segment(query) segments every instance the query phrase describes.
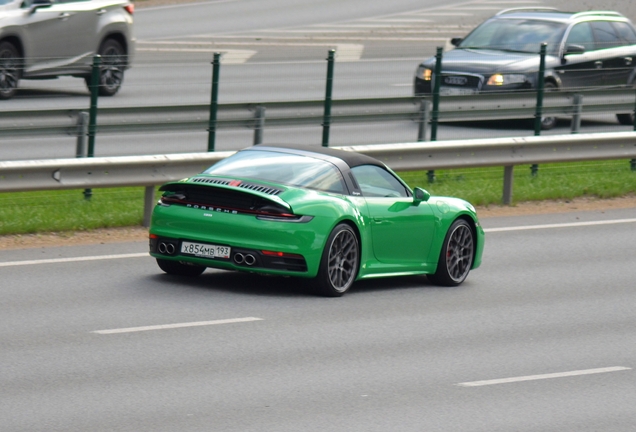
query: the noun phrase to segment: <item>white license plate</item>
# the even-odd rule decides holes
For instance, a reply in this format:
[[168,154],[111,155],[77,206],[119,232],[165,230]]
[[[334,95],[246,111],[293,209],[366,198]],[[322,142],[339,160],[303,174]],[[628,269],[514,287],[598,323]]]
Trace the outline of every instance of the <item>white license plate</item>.
[[189,242],[184,241],[181,245],[181,253],[200,257],[213,258],[230,258],[231,248],[226,246],[222,246],[209,244],[205,244]]
[[474,94],[477,92],[473,89],[462,88],[448,87],[440,87],[440,95],[452,95],[450,96],[459,95],[469,95]]

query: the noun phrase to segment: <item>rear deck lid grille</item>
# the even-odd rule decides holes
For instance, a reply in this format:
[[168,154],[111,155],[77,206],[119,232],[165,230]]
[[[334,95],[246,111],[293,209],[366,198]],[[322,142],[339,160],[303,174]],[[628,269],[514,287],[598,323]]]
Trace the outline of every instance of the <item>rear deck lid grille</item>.
[[247,182],[239,180],[205,177],[195,177],[190,179],[190,182],[215,185],[233,186],[275,196],[283,192],[282,189],[260,184],[251,182]]

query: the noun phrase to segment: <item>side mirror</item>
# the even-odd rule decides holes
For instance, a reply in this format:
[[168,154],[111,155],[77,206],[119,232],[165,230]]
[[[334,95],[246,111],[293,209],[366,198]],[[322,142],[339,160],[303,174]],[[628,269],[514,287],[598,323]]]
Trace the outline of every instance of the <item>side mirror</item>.
[[422,202],[424,202],[428,201],[431,196],[431,194],[427,191],[419,187],[415,187],[413,191],[413,199],[414,205],[418,205]]
[[585,53],[585,47],[581,45],[577,45],[573,44],[571,45],[567,45],[565,49],[564,55],[575,54],[581,54]]
[[455,47],[459,46],[459,45],[463,40],[463,38],[461,38],[455,37],[457,38],[452,38],[450,41],[451,45],[455,46]]

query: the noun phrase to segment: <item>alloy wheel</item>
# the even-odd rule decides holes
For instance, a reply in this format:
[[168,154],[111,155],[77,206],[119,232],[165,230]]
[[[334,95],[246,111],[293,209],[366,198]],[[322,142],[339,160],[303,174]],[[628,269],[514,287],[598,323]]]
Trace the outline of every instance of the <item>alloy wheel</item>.
[[328,274],[329,280],[332,286],[336,291],[343,292],[347,290],[355,278],[358,260],[358,249],[357,240],[354,233],[347,229],[337,233],[330,246],[328,258]]
[[453,281],[458,283],[463,281],[466,277],[471,268],[474,250],[473,239],[473,235],[470,228],[465,223],[457,226],[448,239],[448,244],[446,252],[446,263],[449,275]]

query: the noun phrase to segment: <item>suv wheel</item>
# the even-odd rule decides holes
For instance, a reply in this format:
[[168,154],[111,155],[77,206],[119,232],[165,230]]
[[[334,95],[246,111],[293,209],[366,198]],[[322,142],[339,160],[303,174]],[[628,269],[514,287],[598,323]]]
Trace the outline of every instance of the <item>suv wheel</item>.
[[9,42],[2,42],[0,45],[0,99],[4,100],[12,98],[16,93],[21,73],[20,60],[19,53],[15,46]]
[[[116,94],[122,85],[124,76],[124,72],[127,62],[126,53],[120,43],[113,39],[108,39],[102,43],[98,53],[102,58],[100,69],[98,93],[101,96],[112,96]],[[89,75],[85,80],[90,91],[91,78]]]

